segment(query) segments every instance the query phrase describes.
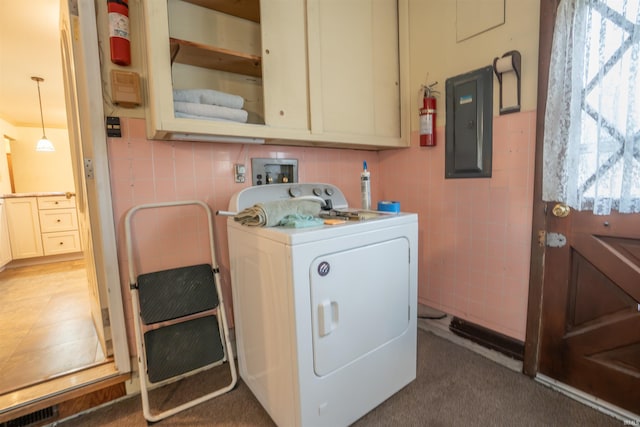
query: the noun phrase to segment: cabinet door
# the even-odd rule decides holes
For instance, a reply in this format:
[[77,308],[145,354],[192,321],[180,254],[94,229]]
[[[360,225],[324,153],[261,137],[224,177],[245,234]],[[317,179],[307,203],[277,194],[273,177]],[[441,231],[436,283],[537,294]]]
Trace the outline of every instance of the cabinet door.
[[35,197],[23,197],[19,198],[6,199],[7,216],[11,246],[11,250],[13,259],[18,259],[42,256],[43,252],[39,220],[37,200]]
[[8,229],[8,225],[7,221],[6,210],[4,200],[0,200],[0,267],[4,266],[12,260],[10,240]]
[[262,60],[264,94],[265,122],[268,126],[309,131],[309,112],[307,81],[307,61],[305,4],[304,0],[261,0],[261,18]]
[[380,142],[397,140],[398,146],[407,145],[401,141],[407,128],[403,129],[403,115],[407,115],[409,111],[402,111],[401,64],[401,54],[405,40],[400,23],[406,12],[399,7],[404,3],[400,0],[308,0],[309,83],[311,106],[311,130],[313,134],[327,134],[350,135],[352,140],[357,141],[357,136],[379,138]]

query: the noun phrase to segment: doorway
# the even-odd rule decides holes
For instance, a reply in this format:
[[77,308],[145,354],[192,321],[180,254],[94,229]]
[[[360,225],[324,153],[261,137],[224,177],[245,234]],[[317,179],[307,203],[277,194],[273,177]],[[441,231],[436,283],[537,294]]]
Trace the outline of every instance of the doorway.
[[[102,355],[107,357],[99,368],[82,370],[70,378],[64,377],[46,382],[47,387],[41,388],[34,394],[31,389],[21,390],[16,399],[4,399],[3,408],[18,405],[27,405],[32,401],[55,395],[59,395],[66,390],[130,372],[130,365],[116,251],[113,211],[110,196],[109,175],[103,121],[102,105],[93,105],[102,99],[95,5],[93,0],[81,0],[70,2],[63,0],[60,4],[60,39],[63,43],[65,100],[69,117],[68,128],[76,192],[79,224],[84,258],[82,267],[86,276],[92,318],[95,322],[97,335],[104,333],[105,348]],[[91,159],[93,167],[90,179],[85,179],[84,159]]]
[[[86,266],[94,260],[87,260],[84,255],[92,252],[89,247],[92,243],[83,238],[82,249],[77,237],[86,235],[77,226],[87,227],[77,221],[76,189],[67,132],[62,129],[52,129],[50,133],[56,152],[38,153],[31,142],[35,130],[28,127],[15,127],[15,138],[5,137],[2,153],[6,152],[6,168],[2,174],[5,178],[3,189],[12,193],[12,198],[5,197],[2,209],[7,217],[13,208],[13,219],[2,237],[8,248],[2,258],[0,278],[0,339],[2,346],[0,353],[0,396],[28,387],[107,361],[104,343],[92,321],[90,300],[89,275],[93,271]],[[29,250],[21,251],[22,244],[27,244]],[[10,238],[14,243],[13,251],[9,248]],[[41,255],[57,251],[60,255]],[[28,210],[15,208],[26,205]],[[53,206],[66,208],[50,210]]]

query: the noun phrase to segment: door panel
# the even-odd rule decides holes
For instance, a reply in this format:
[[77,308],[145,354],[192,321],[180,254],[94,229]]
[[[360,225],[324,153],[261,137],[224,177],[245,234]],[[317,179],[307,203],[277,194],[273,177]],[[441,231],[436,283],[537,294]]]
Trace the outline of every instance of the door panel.
[[311,264],[309,273],[310,279],[314,360],[314,370],[317,376],[324,376],[382,346],[407,331],[409,324],[410,275],[409,242],[405,237],[317,257]]
[[588,212],[574,212],[564,219],[548,215],[546,230],[565,234],[568,243],[562,248],[546,248],[542,311],[542,325],[539,372],[634,413],[640,413],[640,215],[623,215],[595,216]]

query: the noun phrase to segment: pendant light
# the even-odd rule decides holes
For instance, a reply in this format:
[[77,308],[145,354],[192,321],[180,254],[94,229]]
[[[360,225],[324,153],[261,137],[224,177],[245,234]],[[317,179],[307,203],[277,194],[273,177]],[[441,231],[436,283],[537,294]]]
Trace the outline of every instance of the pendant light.
[[44,124],[42,107],[40,90],[39,83],[45,80],[41,77],[33,76],[30,78],[37,83],[40,112],[43,135],[41,139],[37,143],[36,147],[36,151],[43,152],[51,152],[56,151],[51,141],[46,138]]

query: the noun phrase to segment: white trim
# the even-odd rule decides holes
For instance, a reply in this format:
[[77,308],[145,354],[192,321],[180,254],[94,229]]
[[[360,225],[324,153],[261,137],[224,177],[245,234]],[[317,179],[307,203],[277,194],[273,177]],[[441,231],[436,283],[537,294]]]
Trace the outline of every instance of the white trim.
[[[91,213],[91,224],[93,238],[101,240],[100,250],[94,251],[96,271],[101,286],[107,286],[107,293],[111,333],[113,344],[115,365],[120,373],[127,373],[131,371],[118,264],[111,193],[104,117],[101,75],[95,4],[93,0],[78,0],[79,28],[74,35],[81,39],[82,61],[76,62],[76,67],[83,67],[85,80],[83,89],[87,92],[77,94],[89,102],[90,108],[85,112],[89,117],[91,141],[85,141],[85,156],[93,159],[94,181],[100,195],[96,200],[88,200]],[[89,147],[93,152],[86,152]]]
[[544,375],[538,373],[535,378],[536,381],[557,391],[571,398],[597,410],[605,414],[613,417],[625,423],[625,425],[640,426],[640,415],[632,413],[598,398]]

